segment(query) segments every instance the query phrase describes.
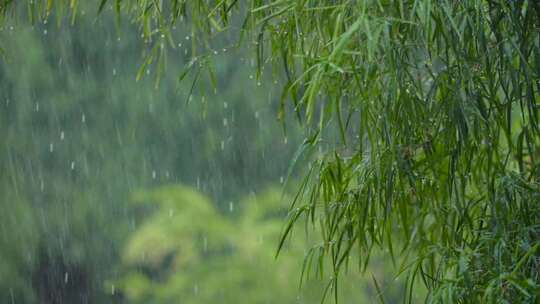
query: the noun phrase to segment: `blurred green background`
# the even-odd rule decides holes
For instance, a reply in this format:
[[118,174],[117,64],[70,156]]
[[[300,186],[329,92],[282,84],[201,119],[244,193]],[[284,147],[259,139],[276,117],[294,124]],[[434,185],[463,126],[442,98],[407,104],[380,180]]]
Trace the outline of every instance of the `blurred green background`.
[[[179,84],[176,78],[190,58],[189,36],[178,29],[179,44],[167,54],[167,71],[155,88],[153,66],[148,67],[148,77],[135,81],[145,47],[136,29],[125,21],[118,29],[112,16],[96,19],[94,11],[82,12],[73,25],[65,21],[60,27],[53,21],[31,25],[21,17],[0,29],[4,55],[0,67],[0,303],[319,303],[325,291],[328,273],[299,285],[304,254],[318,241],[307,238],[303,231],[297,231],[276,261],[275,254],[295,182],[294,173],[287,190],[283,186],[290,162],[303,137],[294,121],[285,121],[286,129],[277,120],[280,93],[269,79],[256,83],[248,50],[230,48],[213,54],[217,87],[213,88],[204,72],[192,87],[193,77]],[[400,302],[404,287],[389,276],[393,264],[381,256],[375,256],[365,276],[360,276],[355,265],[340,278],[340,303],[368,303],[378,301],[371,276],[377,277],[388,303]]]

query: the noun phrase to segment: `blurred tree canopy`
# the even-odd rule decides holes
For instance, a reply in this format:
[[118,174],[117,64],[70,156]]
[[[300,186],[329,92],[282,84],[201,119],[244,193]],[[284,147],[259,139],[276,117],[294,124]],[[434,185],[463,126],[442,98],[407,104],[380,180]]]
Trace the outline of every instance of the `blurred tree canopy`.
[[[104,286],[104,281],[116,279],[121,269],[120,254],[124,241],[138,225],[129,198],[137,189],[165,183],[182,183],[199,190],[209,197],[218,210],[228,212],[230,203],[235,203],[246,194],[280,181],[280,177],[286,174],[289,159],[299,141],[299,129],[288,128],[286,141],[281,127],[273,122],[276,116],[275,95],[264,85],[245,90],[245,86],[232,86],[223,81],[217,96],[212,88],[201,83],[192,90],[191,101],[186,101],[192,83],[177,84],[177,75],[164,75],[159,91],[151,81],[134,82],[142,45],[137,31],[127,25],[120,29],[121,36],[109,30],[115,27],[114,19],[96,19],[94,14],[81,12],[74,25],[62,28],[50,23],[32,24],[24,18],[6,25],[0,33],[4,55],[0,64],[0,255],[0,303],[119,303]],[[215,67],[216,78],[238,83],[248,80],[251,72],[248,66],[241,65],[242,50],[237,50],[235,58],[224,57]],[[182,49],[168,57],[168,63],[180,66],[189,61]]]
[[[299,237],[285,249],[279,260],[275,260],[275,250],[286,214],[288,201],[283,199],[282,192],[279,188],[269,188],[257,194],[253,193],[242,199],[235,207],[242,209],[232,218],[220,214],[206,197],[187,187],[178,185],[169,185],[149,190],[136,192],[131,201],[141,208],[154,206],[152,213],[128,239],[122,257],[127,270],[126,274],[113,284],[115,289],[124,294],[129,303],[166,303],[180,301],[184,303],[208,303],[212,302],[231,303],[310,303],[319,302],[325,289],[324,281],[311,280],[304,282],[299,294],[297,279],[302,267],[298,260],[304,253],[310,242],[306,238]],[[343,285],[340,292],[343,303],[371,302],[376,300],[375,288],[366,288],[370,282],[354,272],[342,279]],[[404,296],[399,284],[387,282],[387,299],[394,302]],[[380,278],[390,278],[391,264],[379,267],[375,274]]]
[[[166,66],[173,66],[166,55],[181,41],[190,41],[190,58],[179,78],[194,81],[204,71],[214,83],[215,57],[227,49],[227,37],[232,36],[253,49],[257,82],[271,74],[282,86],[279,117],[293,116],[302,123],[308,135],[293,158],[293,165],[298,155],[309,155],[313,161],[293,202],[284,237],[288,236],[295,224],[304,215],[323,241],[309,252],[320,252],[330,260],[334,287],[338,276],[345,270],[349,256],[354,253],[362,269],[374,247],[381,247],[402,258],[402,271],[407,273],[410,286],[421,281],[428,289],[427,302],[536,302],[539,296],[540,228],[540,129],[538,125],[540,53],[540,3],[536,1],[473,0],[461,1],[434,0],[370,1],[281,0],[269,1],[204,0],[196,1],[103,1],[93,11],[114,10],[118,24],[124,16],[137,25],[147,45],[138,78],[150,67],[154,68],[158,82]],[[8,16],[19,9],[27,11],[31,20],[44,20],[54,12],[58,19],[75,17],[80,11],[76,1],[32,1],[18,5],[4,0],[0,8]],[[188,34],[179,36],[176,32],[181,26]]]

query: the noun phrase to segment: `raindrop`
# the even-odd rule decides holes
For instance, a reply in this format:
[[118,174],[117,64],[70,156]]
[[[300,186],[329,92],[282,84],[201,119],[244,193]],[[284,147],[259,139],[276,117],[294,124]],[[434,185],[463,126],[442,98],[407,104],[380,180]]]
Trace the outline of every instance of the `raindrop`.
[[161,34],[161,38],[165,38],[165,35],[163,34]]
[[173,209],[169,209],[169,217],[172,217],[174,213]]
[[280,184],[283,184],[284,182],[284,177],[282,176],[280,176]]
[[226,110],[228,108],[228,104],[229,103],[225,102],[224,101],[223,106]]
[[82,123],[85,123],[86,117],[85,119],[85,115],[83,112],[81,119]]
[[223,118],[223,125],[226,126],[228,125],[228,121],[227,118]]
[[198,293],[198,289],[199,291],[198,285],[194,285],[193,290],[194,294],[197,295]]
[[191,38],[188,36],[186,36],[185,39],[188,40]]
[[255,113],[255,118],[258,119],[259,117],[259,113],[257,110]]
[[214,55],[217,55],[219,53],[215,50],[213,51]]
[[50,143],[49,147],[49,151],[52,152],[54,151],[54,144],[52,143]]
[[179,48],[182,47],[182,43],[178,43],[178,46]]
[[67,284],[68,282],[69,276],[68,272],[65,272],[64,277],[64,283]]
[[15,29],[14,28],[13,26],[10,26],[10,29],[11,31]]
[[253,75],[249,75],[249,79],[253,79],[254,78]]
[[43,32],[44,35],[47,35],[48,31],[45,29]]
[[74,170],[75,166],[75,162],[73,160],[71,163],[71,170]]
[[156,172],[154,169],[152,172],[152,179],[156,179]]
[[287,144],[288,142],[288,138],[286,137],[284,137],[284,144]]
[[42,193],[44,190],[44,183],[42,179],[40,182],[40,189]]
[[196,185],[197,189],[200,189],[200,179],[201,178],[197,177]]
[[229,202],[229,211],[232,212],[234,211],[234,203],[233,202]]
[[221,150],[224,150],[225,146],[225,143],[222,139],[221,144]]
[[203,239],[203,251],[206,252],[208,248],[208,241],[206,235]]
[[170,176],[168,169],[165,173],[166,178],[168,179]]
[[113,283],[111,286],[111,294],[114,295],[115,293],[115,286]]
[[60,136],[60,140],[64,140],[65,136],[65,135],[64,131],[61,131]]
[[261,86],[261,82],[257,82],[257,86]]
[[35,109],[36,112],[39,112],[40,106],[39,108],[39,103],[36,102]]
[[116,69],[113,68],[113,73],[112,71],[114,77],[116,74]]

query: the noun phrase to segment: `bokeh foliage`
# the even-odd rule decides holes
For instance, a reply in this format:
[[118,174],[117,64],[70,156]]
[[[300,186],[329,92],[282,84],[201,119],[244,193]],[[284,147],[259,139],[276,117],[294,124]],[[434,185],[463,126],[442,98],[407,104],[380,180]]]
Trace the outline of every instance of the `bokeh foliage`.
[[[287,168],[287,162],[299,137],[298,129],[288,128],[286,142],[281,127],[275,123],[276,111],[272,101],[277,97],[263,85],[259,86],[251,79],[254,88],[228,85],[250,80],[251,70],[239,59],[243,57],[242,49],[233,54],[237,57],[225,57],[215,66],[216,78],[220,80],[219,96],[210,85],[196,84],[190,102],[186,102],[191,83],[178,84],[177,75],[171,73],[162,78],[159,91],[152,81],[135,81],[143,44],[137,31],[126,24],[116,33],[114,19],[96,19],[94,13],[81,11],[74,25],[59,27],[52,21],[32,25],[24,17],[4,25],[0,33],[4,55],[0,63],[0,218],[0,303],[121,303],[103,285],[105,280],[114,280],[120,273],[120,252],[124,241],[136,227],[135,212],[129,202],[131,192],[154,185],[179,182],[197,189],[209,197],[217,210],[228,210],[230,202],[236,202],[247,193],[261,189],[268,183],[278,183]],[[183,47],[168,57],[169,64],[180,66],[189,61]]]
[[[123,251],[124,275],[118,280],[109,284],[125,295],[129,303],[166,303],[180,301],[184,303],[207,303],[211,302],[232,303],[319,303],[325,289],[325,282],[320,280],[308,280],[299,288],[298,280],[302,266],[301,259],[310,243],[316,242],[306,239],[304,234],[300,234],[284,250],[279,260],[274,259],[276,245],[279,240],[289,200],[283,196],[280,188],[272,187],[257,193],[249,194],[235,205],[234,217],[219,213],[208,199],[193,189],[179,185],[168,185],[136,192],[131,201],[140,208],[153,208],[153,212],[144,218],[138,228],[128,239]],[[369,277],[363,277],[355,272],[341,278],[342,287],[340,291],[342,303],[364,303],[376,301],[377,297],[376,289],[371,285]],[[392,281],[392,264],[381,265],[369,269],[380,279],[384,279],[388,301],[397,302],[404,294],[401,282]],[[381,262],[383,257],[379,254],[376,261]]]

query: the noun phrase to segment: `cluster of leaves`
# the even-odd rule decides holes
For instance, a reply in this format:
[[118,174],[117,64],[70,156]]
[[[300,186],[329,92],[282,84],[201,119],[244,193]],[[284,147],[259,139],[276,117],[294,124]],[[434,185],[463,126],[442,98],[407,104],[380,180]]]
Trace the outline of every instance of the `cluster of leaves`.
[[[238,2],[234,0],[206,1],[148,1],[116,1],[118,15],[125,11],[140,25],[144,35],[152,45],[163,45],[162,41],[173,40],[170,29],[180,20],[191,28],[194,59],[212,50],[212,38],[221,32],[234,32],[254,46],[259,78],[268,65],[284,77],[283,104],[290,98],[296,116],[312,134],[298,152],[318,150],[310,171],[299,190],[285,235],[302,215],[307,216],[313,225],[319,225],[323,241],[316,251],[332,260],[332,269],[336,278],[346,265],[347,257],[356,251],[360,267],[366,263],[372,248],[379,246],[406,257],[402,270],[408,273],[411,286],[420,279],[430,290],[427,300],[432,302],[535,301],[539,296],[539,279],[540,149],[540,130],[538,126],[540,53],[540,5],[537,1],[475,0],[458,1],[440,0],[365,1],[287,0]],[[102,0],[101,9],[108,3]]]
[[[359,265],[365,265],[373,246],[381,246],[396,254],[408,257],[400,268],[408,272],[411,285],[419,276],[430,291],[427,300],[432,302],[535,301],[540,295],[538,269],[540,261],[538,220],[540,191],[539,178],[540,133],[538,127],[539,38],[537,34],[540,9],[538,3],[523,1],[474,1],[450,2],[413,1],[407,2],[346,4],[317,16],[296,17],[292,7],[289,20],[302,20],[294,26],[297,33],[330,20],[334,22],[306,38],[308,46],[295,52],[310,55],[301,60],[303,93],[299,102],[308,123],[313,115],[316,102],[321,107],[318,131],[324,131],[332,112],[341,134],[340,144],[315,162],[313,174],[307,177],[299,196],[300,208],[292,209],[291,224],[303,213],[320,226],[325,241],[320,246],[331,260],[337,277],[353,247],[358,249]],[[302,37],[298,34],[292,41],[300,41]]]

